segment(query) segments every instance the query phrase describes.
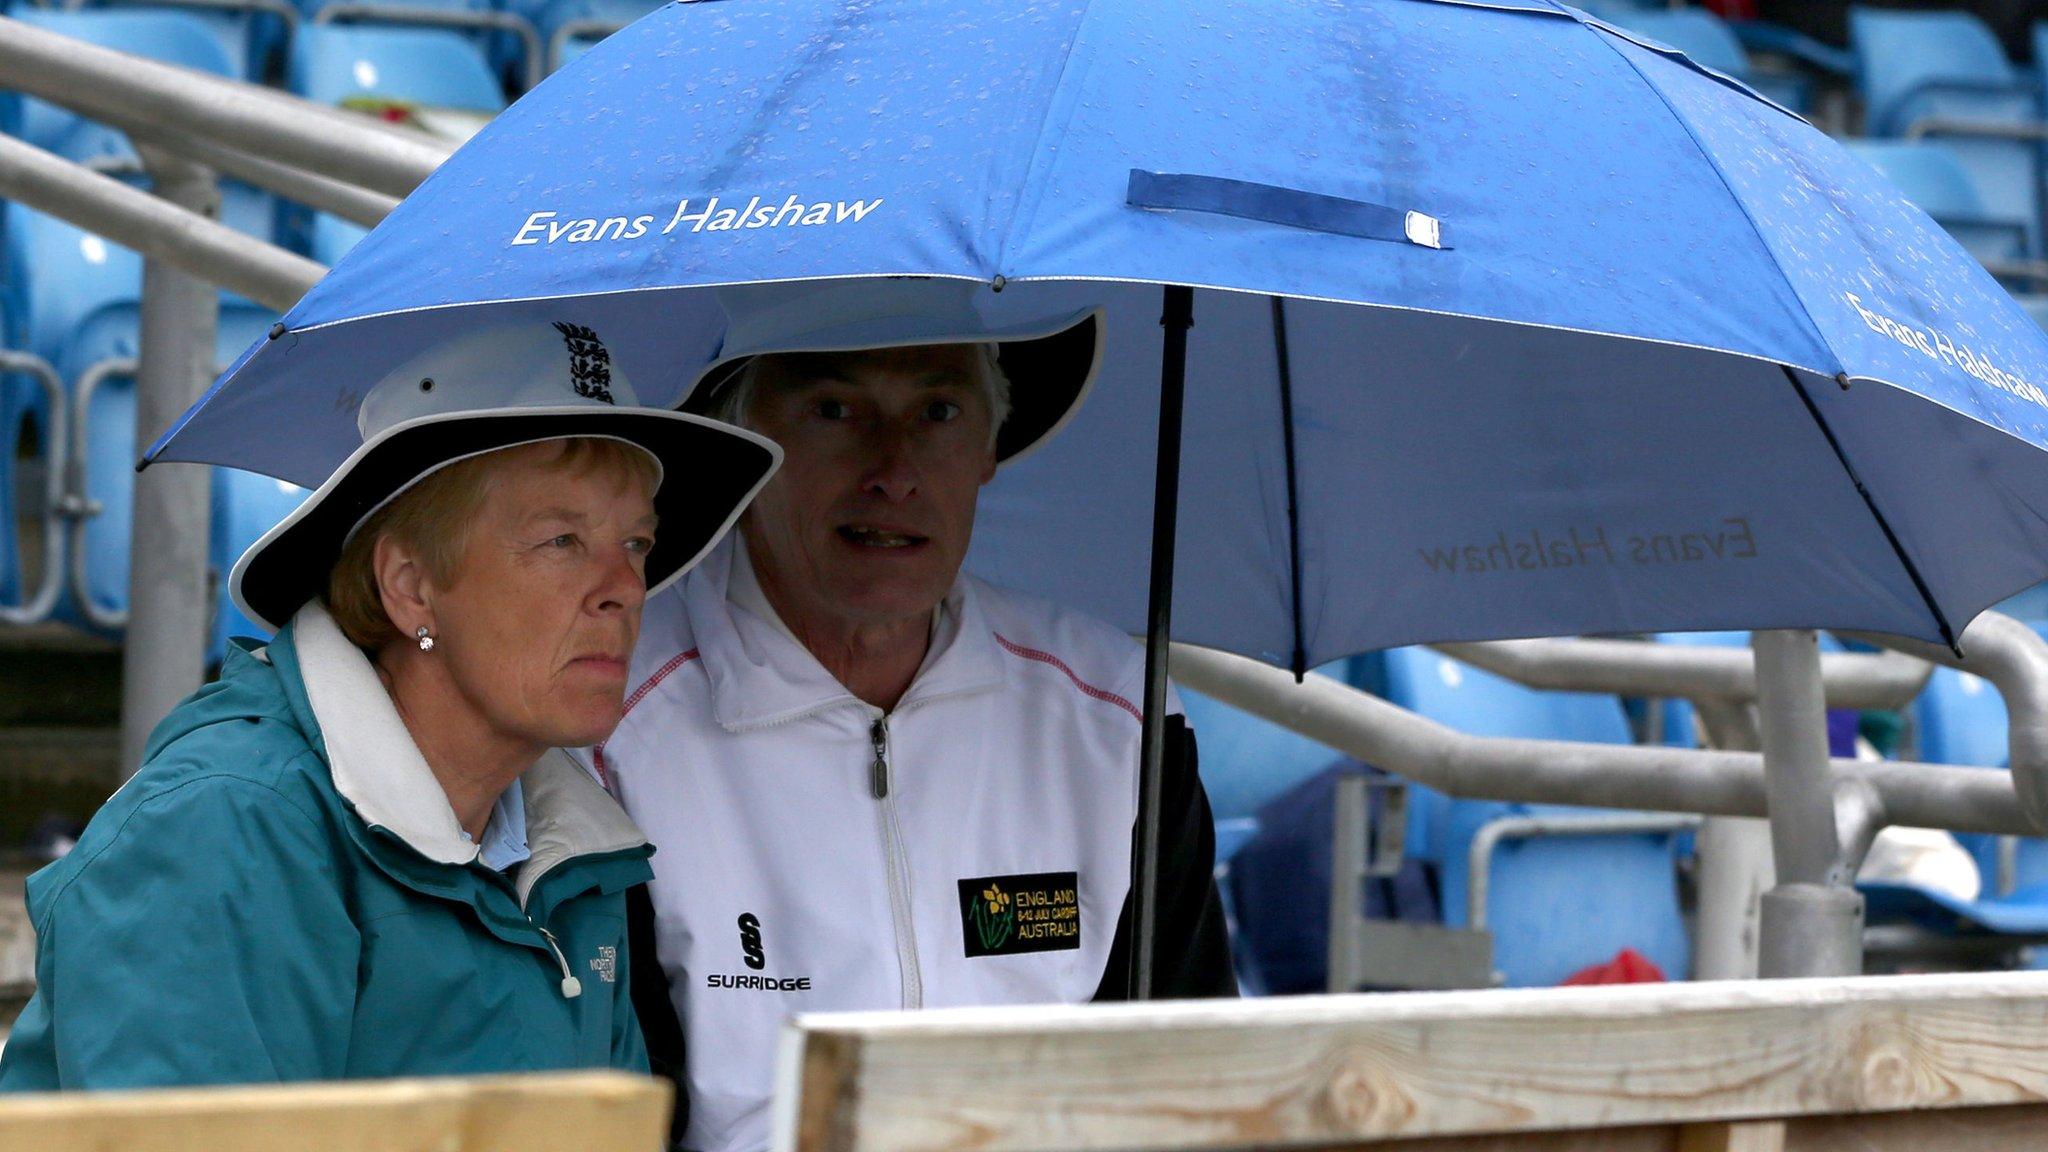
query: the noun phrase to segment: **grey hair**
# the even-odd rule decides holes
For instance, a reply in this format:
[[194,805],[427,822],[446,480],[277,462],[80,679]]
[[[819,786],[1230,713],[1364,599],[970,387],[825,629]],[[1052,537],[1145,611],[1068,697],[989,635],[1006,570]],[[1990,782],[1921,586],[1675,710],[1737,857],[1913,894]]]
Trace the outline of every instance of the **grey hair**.
[[[991,415],[990,443],[992,448],[1011,410],[1011,384],[999,363],[999,346],[995,341],[972,345],[981,353],[974,359],[978,369],[976,374],[989,404]],[[750,402],[759,377],[760,356],[747,360],[735,378],[705,413],[710,418],[752,430],[748,419]]]

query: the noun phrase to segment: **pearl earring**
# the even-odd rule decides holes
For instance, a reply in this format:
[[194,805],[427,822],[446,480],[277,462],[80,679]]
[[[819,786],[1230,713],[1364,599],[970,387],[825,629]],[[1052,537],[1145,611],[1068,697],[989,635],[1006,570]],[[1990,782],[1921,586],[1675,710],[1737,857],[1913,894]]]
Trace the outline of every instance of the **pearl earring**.
[[421,651],[432,651],[435,641],[426,625],[422,625],[416,629],[416,637],[418,641],[418,646]]

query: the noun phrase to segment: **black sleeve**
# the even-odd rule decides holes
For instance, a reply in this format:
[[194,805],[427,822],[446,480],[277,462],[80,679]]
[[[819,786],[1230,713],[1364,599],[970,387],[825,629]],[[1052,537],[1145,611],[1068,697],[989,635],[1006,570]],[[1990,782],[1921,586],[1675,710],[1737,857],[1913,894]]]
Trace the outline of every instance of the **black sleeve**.
[[[1159,845],[1161,853],[1160,903],[1154,914],[1157,938],[1154,950],[1153,997],[1159,999],[1235,997],[1237,990],[1224,914],[1214,877],[1215,840],[1212,813],[1199,778],[1195,737],[1182,715],[1167,718]],[[1127,1000],[1131,961],[1132,907],[1127,895],[1095,1002]],[[1133,828],[1134,857],[1137,831]]]
[[670,1080],[676,1087],[669,1146],[677,1146],[686,1128],[689,1110],[685,1060],[685,1036],[669,993],[668,982],[657,955],[654,913],[646,885],[642,884],[627,890],[629,974],[631,1000],[646,1044],[652,1075]]

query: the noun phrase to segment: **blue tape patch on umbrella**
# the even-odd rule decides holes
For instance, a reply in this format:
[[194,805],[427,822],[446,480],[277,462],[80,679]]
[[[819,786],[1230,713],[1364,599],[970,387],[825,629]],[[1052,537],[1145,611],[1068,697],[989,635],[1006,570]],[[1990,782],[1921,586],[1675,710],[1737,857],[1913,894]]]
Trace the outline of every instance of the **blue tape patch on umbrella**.
[[1187,174],[1171,174],[1132,169],[1128,180],[1127,205],[1143,209],[1196,211],[1226,215],[1328,233],[1448,250],[1439,219],[1420,212],[1400,210],[1379,204],[1236,179]]

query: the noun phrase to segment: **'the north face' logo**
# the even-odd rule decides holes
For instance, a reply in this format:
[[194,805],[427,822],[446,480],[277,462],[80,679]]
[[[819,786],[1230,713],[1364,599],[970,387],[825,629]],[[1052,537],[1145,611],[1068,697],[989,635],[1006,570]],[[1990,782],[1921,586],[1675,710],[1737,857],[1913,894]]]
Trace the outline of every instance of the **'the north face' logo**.
[[745,965],[751,969],[758,971],[766,967],[765,955],[758,920],[752,913],[744,913],[737,919]]

